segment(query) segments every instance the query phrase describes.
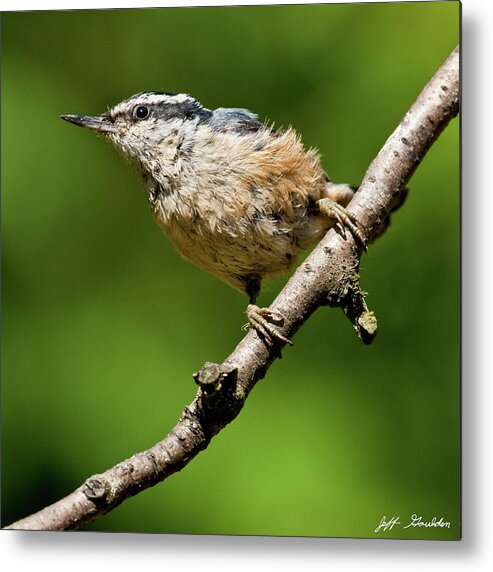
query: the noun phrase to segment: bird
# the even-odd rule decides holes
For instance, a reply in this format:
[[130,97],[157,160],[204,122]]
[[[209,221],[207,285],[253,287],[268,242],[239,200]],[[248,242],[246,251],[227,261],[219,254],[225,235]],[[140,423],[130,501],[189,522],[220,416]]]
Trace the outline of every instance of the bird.
[[276,310],[258,307],[256,301],[265,277],[275,277],[292,269],[301,253],[322,238],[329,228],[336,224],[351,235],[359,246],[367,248],[357,220],[346,209],[356,190],[352,185],[333,183],[324,170],[317,149],[306,149],[294,128],[278,129],[259,120],[257,115],[245,108],[218,108],[211,111],[189,94],[155,91],[136,93],[98,116],[61,115],[61,119],[93,131],[110,140],[140,173],[152,213],[180,254],[235,289],[247,294],[249,301],[246,311],[249,324],[268,345],[292,342],[279,331],[285,317]]

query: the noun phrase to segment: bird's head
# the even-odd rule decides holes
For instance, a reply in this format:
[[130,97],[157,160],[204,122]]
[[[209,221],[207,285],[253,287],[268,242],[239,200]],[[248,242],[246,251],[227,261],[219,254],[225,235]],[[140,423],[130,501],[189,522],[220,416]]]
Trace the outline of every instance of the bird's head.
[[148,172],[159,168],[158,163],[166,162],[176,151],[184,135],[192,133],[200,123],[208,120],[213,113],[187,94],[175,94],[151,91],[139,93],[123,101],[99,116],[71,115],[62,115],[61,118],[76,125],[92,130],[110,139],[141,171]]

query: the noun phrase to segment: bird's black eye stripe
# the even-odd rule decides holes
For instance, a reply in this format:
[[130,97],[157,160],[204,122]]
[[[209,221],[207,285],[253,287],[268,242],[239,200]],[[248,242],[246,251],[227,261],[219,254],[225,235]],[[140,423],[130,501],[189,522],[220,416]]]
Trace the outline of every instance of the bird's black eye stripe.
[[149,113],[149,109],[147,106],[139,105],[134,110],[134,115],[136,119],[144,119],[148,117]]

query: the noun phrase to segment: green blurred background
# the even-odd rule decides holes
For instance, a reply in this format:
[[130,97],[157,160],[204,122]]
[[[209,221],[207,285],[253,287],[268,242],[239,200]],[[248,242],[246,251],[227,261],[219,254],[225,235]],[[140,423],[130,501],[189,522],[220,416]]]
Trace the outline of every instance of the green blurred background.
[[[180,258],[152,220],[139,179],[106,142],[57,118],[64,113],[96,114],[136,92],[151,89],[191,93],[207,107],[246,107],[279,126],[294,125],[307,145],[319,147],[327,173],[336,181],[358,183],[373,158],[429,78],[459,41],[459,4],[455,2],[162,9],[12,13],[2,14],[2,219],[3,232],[2,417],[2,526],[66,495],[88,477],[157,442],[168,432],[197,390],[191,375],[207,360],[221,362],[241,339],[247,298]],[[447,127],[409,182],[412,192],[387,233],[361,260],[362,285],[379,320],[379,334],[371,347],[362,346],[340,311],[322,308],[307,323],[250,396],[242,413],[189,466],[166,482],[131,499],[84,530],[228,534],[346,536],[457,539],[460,533],[459,490],[459,127],[457,118]],[[450,529],[402,529],[373,533],[383,515],[408,521],[412,513],[451,521]],[[286,280],[277,280],[265,289],[259,303],[268,305]]]

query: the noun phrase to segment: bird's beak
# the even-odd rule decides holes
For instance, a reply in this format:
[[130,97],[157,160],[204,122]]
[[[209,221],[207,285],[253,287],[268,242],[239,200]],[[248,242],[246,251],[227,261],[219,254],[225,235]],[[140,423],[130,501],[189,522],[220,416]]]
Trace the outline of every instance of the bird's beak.
[[115,132],[116,128],[113,122],[109,118],[102,116],[91,116],[69,115],[61,115],[60,117],[65,120],[76,125],[87,128],[91,130],[96,131],[103,134],[108,133]]

